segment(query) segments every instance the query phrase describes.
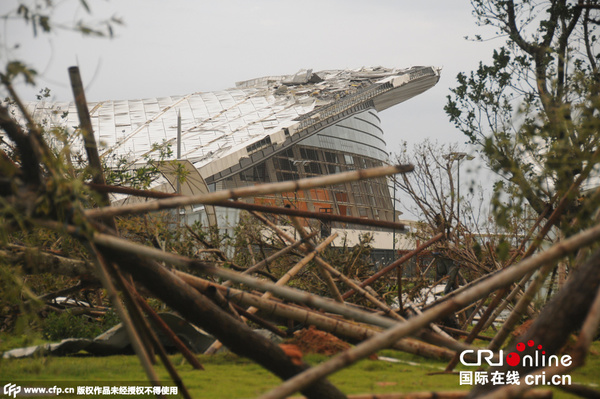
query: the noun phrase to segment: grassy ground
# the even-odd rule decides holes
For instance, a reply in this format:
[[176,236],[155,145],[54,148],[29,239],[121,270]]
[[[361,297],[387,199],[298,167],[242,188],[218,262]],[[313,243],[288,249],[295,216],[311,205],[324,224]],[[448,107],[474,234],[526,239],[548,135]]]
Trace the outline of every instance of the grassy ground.
[[[106,357],[68,356],[70,357],[8,360],[0,360],[0,381],[3,385],[8,382],[24,385],[47,380],[49,386],[96,385],[141,385],[146,378],[135,356],[112,356]],[[443,370],[446,362],[425,361],[421,358],[394,351],[383,351],[379,355],[397,358],[401,362],[393,363],[382,361],[364,360],[331,376],[330,380],[343,391],[348,394],[468,389],[459,385],[459,376],[455,374],[431,374]],[[173,355],[171,359],[194,398],[253,398],[277,385],[280,381],[267,371],[248,360],[228,353],[214,356],[198,356],[206,370],[202,371],[193,370],[183,359],[181,355]],[[592,355],[584,369],[572,373],[573,382],[592,384],[600,382],[600,355]],[[3,341],[0,335],[0,350],[15,346],[19,339],[14,337]],[[328,359],[324,356],[310,355],[304,359],[313,365]],[[162,381],[168,381],[167,372],[160,366],[156,366]],[[561,398],[573,397],[557,390],[554,397]],[[595,342],[594,350],[600,353],[600,345]]]

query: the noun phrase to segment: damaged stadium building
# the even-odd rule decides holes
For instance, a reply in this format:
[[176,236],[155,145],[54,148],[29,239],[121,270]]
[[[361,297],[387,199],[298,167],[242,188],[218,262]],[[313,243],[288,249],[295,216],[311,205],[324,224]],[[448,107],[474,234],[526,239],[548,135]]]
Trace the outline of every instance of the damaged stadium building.
[[[351,70],[301,71],[293,75],[264,77],[237,83],[235,88],[212,92],[198,92],[187,95],[137,100],[107,101],[88,103],[96,141],[101,145],[100,154],[110,167],[110,159],[125,158],[133,168],[159,156],[159,145],[168,144],[173,150],[173,156],[185,170],[186,180],[179,184],[174,168],[165,167],[162,178],[155,185],[154,189],[191,195],[252,185],[267,182],[278,182],[381,166],[390,162],[378,113],[413,97],[433,87],[439,81],[440,69],[432,67],[414,67],[406,69],[391,69],[376,67]],[[301,190],[274,195],[257,196],[246,200],[255,204],[290,207],[295,209],[387,221],[397,221],[399,212],[395,211],[389,182],[385,177],[342,184],[324,189]],[[384,261],[390,260],[392,248],[399,249],[410,244],[400,242],[394,246],[391,232],[333,221],[327,230],[344,230],[333,245],[340,245],[344,238],[351,243],[367,231],[374,236],[373,245]],[[187,208],[182,216],[188,224],[199,220],[204,226],[215,225],[222,229],[234,227],[239,220],[240,210],[213,206],[198,206]],[[79,125],[74,104],[39,102],[29,106],[37,120],[52,115],[53,122],[70,127]]]

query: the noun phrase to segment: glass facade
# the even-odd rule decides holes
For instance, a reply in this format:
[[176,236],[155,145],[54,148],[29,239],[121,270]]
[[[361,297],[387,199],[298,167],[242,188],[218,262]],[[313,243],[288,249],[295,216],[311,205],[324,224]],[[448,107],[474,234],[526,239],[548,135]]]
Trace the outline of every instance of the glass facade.
[[[370,109],[348,118],[315,134],[299,143],[279,152],[250,168],[222,181],[222,190],[258,183],[286,181],[383,166],[387,161],[387,154],[382,130],[379,125],[379,118],[375,110]],[[258,205],[283,206],[288,205],[295,209],[390,221],[394,220],[393,204],[386,177],[355,182],[319,189],[302,190],[275,195],[261,196],[249,199]],[[332,227],[346,227],[337,222]]]

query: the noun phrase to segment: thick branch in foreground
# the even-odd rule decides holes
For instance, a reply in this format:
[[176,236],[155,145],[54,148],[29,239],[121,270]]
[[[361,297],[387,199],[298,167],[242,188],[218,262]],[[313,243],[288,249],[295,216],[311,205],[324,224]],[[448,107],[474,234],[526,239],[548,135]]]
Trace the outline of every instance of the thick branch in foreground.
[[[587,261],[575,271],[564,287],[544,308],[542,312],[526,333],[507,349],[507,353],[515,351],[517,342],[527,342],[531,340],[537,345],[541,344],[547,356],[558,353],[565,344],[570,334],[580,328],[587,315],[600,284],[600,250],[594,253]],[[492,391],[498,387],[490,385],[481,385],[474,388],[470,397],[476,397],[482,394]],[[532,372],[535,368],[524,369],[519,365],[510,369],[517,370],[521,375]],[[535,347],[531,348],[527,346],[522,355],[534,355]]]
[[400,323],[371,339],[367,340],[327,361],[304,372],[285,382],[275,389],[261,396],[260,399],[277,399],[284,398],[300,389],[315,380],[319,379],[370,355],[375,352],[424,327],[428,324],[479,299],[492,291],[510,284],[529,272],[536,269],[542,265],[556,260],[583,247],[597,242],[600,237],[600,225],[573,236],[555,245],[543,253],[526,259],[518,264],[503,270],[499,273],[462,293],[452,300],[441,304],[427,310],[411,319],[409,323]]
[[413,170],[413,165],[397,165],[395,166],[386,166],[340,173],[338,174],[315,177],[277,183],[270,183],[219,191],[193,196],[185,196],[163,199],[146,203],[130,204],[117,207],[108,207],[85,210],[86,216],[91,218],[116,216],[130,214],[142,213],[199,204],[214,204],[226,200],[295,191],[334,185],[342,183],[385,176],[400,173],[406,173]]
[[[108,250],[113,256],[113,261],[117,262],[122,269],[132,274],[135,281],[140,282],[155,295],[162,300],[169,306],[182,314],[187,320],[211,333],[231,350],[238,355],[250,358],[283,379],[287,379],[307,369],[307,365],[295,365],[287,356],[280,347],[255,332],[247,326],[229,315],[201,294],[165,268],[152,261],[146,261],[130,255],[122,253],[115,254],[114,250]],[[338,390],[325,379],[321,379],[302,391],[308,398],[345,398],[345,395]]]
[[[265,213],[285,215],[315,219],[323,221],[349,223],[360,225],[386,228],[390,229],[405,230],[405,225],[401,223],[383,220],[367,219],[359,217],[348,216],[329,213],[305,211],[297,209],[274,206],[260,205],[248,203],[240,201],[226,200],[214,203],[215,206]],[[128,187],[89,183],[87,185],[98,192],[111,193],[118,193],[135,196],[160,199],[165,198],[182,197],[181,194],[138,189]]]
[[[308,325],[313,325],[321,330],[329,332],[341,338],[356,341],[362,341],[374,336],[382,331],[380,328],[361,323],[347,321],[339,317],[328,316],[316,311],[266,299],[248,292],[222,286],[183,272],[175,271],[176,275],[201,292],[209,289],[209,287],[214,287],[226,295],[226,299],[244,306],[253,306],[260,309],[266,317],[280,317],[292,320]],[[408,337],[393,343],[390,348],[429,358],[450,360],[454,355],[454,351],[436,346]]]

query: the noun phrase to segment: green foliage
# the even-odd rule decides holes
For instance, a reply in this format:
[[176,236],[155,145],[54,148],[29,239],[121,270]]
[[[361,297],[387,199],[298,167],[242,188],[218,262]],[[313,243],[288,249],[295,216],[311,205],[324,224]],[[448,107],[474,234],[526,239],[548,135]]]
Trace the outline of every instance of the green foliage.
[[[21,20],[32,29],[33,36],[46,35],[62,30],[77,32],[85,36],[106,37],[113,37],[115,26],[122,25],[123,21],[115,16],[99,21],[94,21],[83,19],[71,22],[57,21],[54,15],[57,8],[65,6],[64,2],[29,0],[20,0],[16,8],[4,12],[0,16],[4,21]],[[0,79],[4,84],[14,82],[16,78],[21,77],[26,84],[34,85],[37,71],[27,65],[26,61],[17,59],[11,59],[12,51],[21,47],[21,43],[16,43],[13,48],[6,48],[5,44],[9,42],[6,37],[2,37],[3,34],[8,35],[11,31],[4,29],[0,35],[0,60],[6,63],[5,71],[0,73]],[[80,4],[87,13],[91,15],[91,10],[86,0],[79,0]]]
[[[600,160],[598,146],[600,138],[598,61],[599,55],[595,8],[587,9],[566,1],[526,2],[476,0],[472,2],[475,15],[481,25],[495,27],[498,34],[507,38],[505,44],[495,51],[489,64],[480,63],[474,72],[457,74],[457,87],[451,90],[445,110],[450,119],[467,137],[501,179],[501,184],[496,185],[493,206],[499,223],[506,226],[506,213],[521,208],[525,202],[539,215],[563,195],[580,176],[584,182]],[[582,199],[581,184],[568,198],[562,229],[567,233],[583,228],[591,222],[589,216],[598,203],[598,198]]]
[[[5,18],[9,17],[14,18],[14,17],[21,18],[32,27],[34,37],[41,33],[49,33],[57,29],[67,29],[77,31],[85,35],[103,37],[107,36],[112,37],[114,33],[114,25],[122,25],[123,21],[119,18],[114,16],[98,23],[93,23],[81,20],[77,21],[72,25],[67,25],[60,23],[56,23],[51,17],[54,10],[57,5],[51,1],[20,1],[17,9],[5,15]],[[87,13],[91,15],[91,10],[86,0],[79,0],[79,2]]]
[[50,313],[43,323],[42,328],[42,334],[44,338],[50,341],[56,341],[68,338],[93,338],[120,322],[116,314],[112,311],[107,312],[105,316],[97,320],[85,315],[76,315],[68,311],[58,313]]
[[22,76],[27,84],[35,84],[35,77],[38,73],[36,71],[30,68],[25,65],[20,61],[14,61],[7,63],[5,73],[0,74],[0,80],[4,83],[9,83],[13,81],[17,76]]
[[85,318],[73,315],[69,312],[64,312],[62,313],[50,313],[44,322],[42,329],[43,337],[51,341],[55,341],[67,338],[92,338],[96,336],[100,333],[99,327]]
[[143,158],[144,162],[139,166],[134,167],[129,159],[125,156],[119,156],[114,153],[102,158],[106,182],[111,185],[121,185],[141,189],[148,189],[154,181],[160,177],[161,173],[160,169],[168,162],[175,162],[177,178],[182,184],[185,180],[186,173],[183,166],[175,161],[166,161],[173,156],[172,146],[170,142],[164,141],[161,143],[153,143],[152,148]]
[[496,249],[496,253],[498,257],[498,259],[502,261],[506,261],[509,257],[510,255],[510,251],[511,247],[510,243],[504,240],[501,240],[497,246]]
[[38,321],[37,312],[41,309],[42,305],[38,298],[25,283],[25,278],[18,268],[0,262],[0,331],[11,330],[14,335],[33,335]]

